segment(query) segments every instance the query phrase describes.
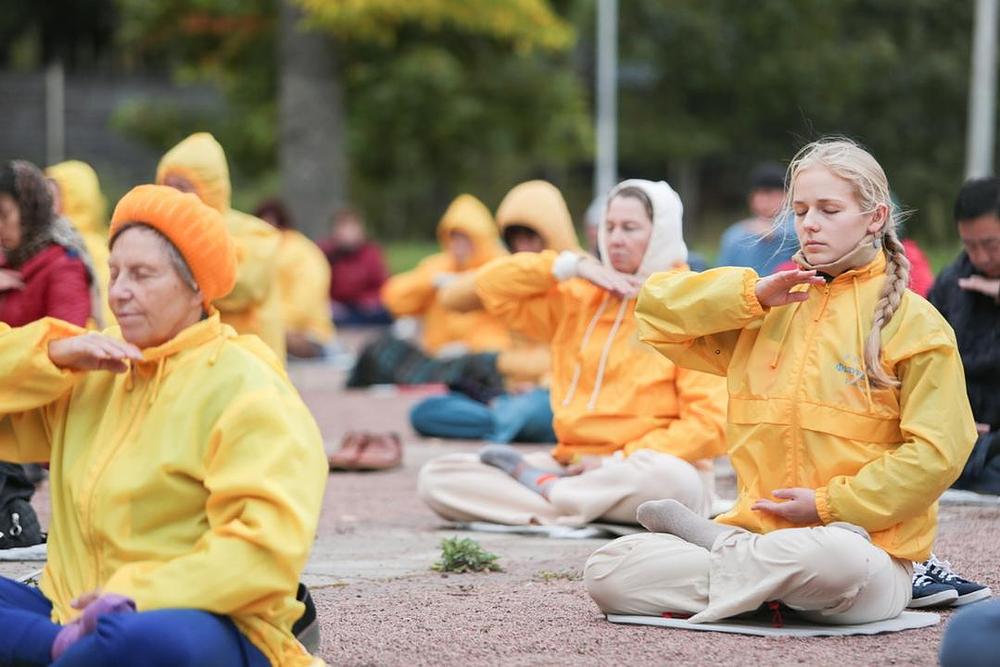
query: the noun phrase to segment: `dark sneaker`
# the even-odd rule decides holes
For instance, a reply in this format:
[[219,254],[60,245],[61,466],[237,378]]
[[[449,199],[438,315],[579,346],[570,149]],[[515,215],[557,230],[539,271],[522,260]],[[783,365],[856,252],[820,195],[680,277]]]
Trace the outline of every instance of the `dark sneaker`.
[[0,549],[4,550],[31,547],[42,544],[46,541],[41,529],[36,513],[29,502],[20,498],[13,498],[0,511]]
[[[912,598],[908,608],[921,608],[939,606],[950,606],[958,599],[958,592],[952,587],[938,582],[922,571],[922,564],[916,563],[912,581]],[[917,572],[919,567],[921,571]]]
[[957,598],[950,604],[954,606],[961,606],[992,597],[992,592],[990,588],[984,585],[962,578],[953,570],[948,562],[939,560],[933,554],[926,562],[915,567],[921,568],[934,582],[953,588],[957,593]]
[[320,647],[320,627],[314,602],[306,586],[300,582],[297,592],[296,599],[305,605],[305,612],[293,626],[292,630],[293,634],[309,653],[315,655]]

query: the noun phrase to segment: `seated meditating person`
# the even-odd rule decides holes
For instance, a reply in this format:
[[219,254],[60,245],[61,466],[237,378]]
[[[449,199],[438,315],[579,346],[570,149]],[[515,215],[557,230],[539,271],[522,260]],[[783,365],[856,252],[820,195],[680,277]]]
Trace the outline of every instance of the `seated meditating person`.
[[712,372],[728,378],[728,451],[739,482],[736,507],[710,522],[669,498],[639,506],[637,520],[651,531],[615,540],[593,553],[584,568],[587,591],[604,612],[642,615],[689,614],[693,623],[715,621],[755,610],[764,603],[781,603],[818,623],[845,624],[873,622],[897,617],[910,602],[912,562],[928,558],[937,528],[937,498],[957,478],[977,436],[953,331],[929,303],[907,289],[909,265],[899,239],[886,174],[870,154],[849,140],[823,140],[806,146],[789,165],[789,202],[800,247],[795,257],[799,268],[762,278],[751,268],[721,268],[700,274],[677,272],[653,275],[644,286],[636,309],[641,338],[681,367]]
[[[638,340],[634,312],[635,298],[645,276],[661,270],[686,268],[687,251],[682,236],[680,197],[665,183],[630,179],[612,190],[600,235],[602,262],[574,251],[523,253],[491,262],[477,273],[477,293],[487,311],[516,331],[550,342],[552,361],[551,401],[558,444],[550,454],[538,453],[523,457],[509,445],[490,445],[479,456],[459,453],[432,460],[420,472],[418,488],[422,498],[436,513],[449,520],[482,520],[513,525],[534,523],[576,525],[598,520],[632,524],[638,504],[651,499],[674,498],[700,515],[709,513],[711,489],[696,465],[723,452],[725,386],[719,377],[679,368]],[[705,478],[712,480],[710,465]]]
[[0,392],[0,458],[22,462],[49,462],[52,512],[47,561],[39,590],[0,577],[0,665],[228,665],[248,667],[318,665],[292,632],[305,610],[296,593],[316,530],[325,484],[324,451],[318,427],[271,351],[255,336],[238,336],[210,305],[233,288],[236,271],[235,248],[221,213],[189,195],[164,186],[142,185],[129,192],[117,205],[110,228],[110,304],[119,326],[99,335],[51,318],[0,334],[0,367],[6,391]]

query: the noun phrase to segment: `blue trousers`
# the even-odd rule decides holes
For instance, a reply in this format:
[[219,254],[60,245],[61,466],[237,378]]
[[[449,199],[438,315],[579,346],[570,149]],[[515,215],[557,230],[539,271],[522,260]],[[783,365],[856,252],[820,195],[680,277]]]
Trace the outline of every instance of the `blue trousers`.
[[995,666],[1000,655],[1000,601],[990,601],[977,603],[957,613],[949,622],[942,641],[940,651],[940,663],[942,667],[984,667]]
[[52,605],[38,590],[0,576],[0,667],[31,667],[54,664],[58,667],[94,667],[114,665],[157,667],[203,666],[208,667],[270,667],[267,658],[243,636],[229,618],[195,610],[177,609],[106,615],[99,620],[96,631],[74,644],[55,664],[51,660],[51,646],[61,627],[50,620]]
[[500,443],[519,442],[553,443],[557,441],[552,427],[553,415],[550,405],[548,389],[538,389],[521,394],[503,394],[486,405],[459,393],[431,397],[417,404],[411,411],[411,424],[418,433],[432,437],[475,440],[482,439]]

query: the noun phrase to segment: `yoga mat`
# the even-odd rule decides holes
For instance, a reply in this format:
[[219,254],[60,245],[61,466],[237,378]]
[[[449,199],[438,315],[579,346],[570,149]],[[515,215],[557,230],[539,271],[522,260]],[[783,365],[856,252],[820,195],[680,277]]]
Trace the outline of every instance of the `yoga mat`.
[[513,526],[479,521],[454,523],[447,525],[447,529],[503,534],[511,534],[561,539],[611,538],[646,531],[638,526],[629,526],[614,524],[593,523],[582,526],[543,525],[531,525]]
[[949,489],[943,493],[940,499],[940,504],[945,505],[959,505],[1000,506],[1000,496],[976,493],[971,491],[954,489]]
[[34,545],[36,546],[6,549],[0,550],[0,561],[38,561],[43,562],[47,560],[47,544]]
[[769,618],[742,617],[725,621],[706,623],[691,623],[685,619],[648,616],[607,614],[607,621],[619,624],[644,625],[686,630],[774,637],[782,636],[797,637],[816,637],[862,635],[870,635],[897,632],[936,625],[940,620],[940,616],[934,613],[906,611],[894,619],[870,623],[851,625],[826,625],[811,623],[802,617],[784,614],[782,627],[775,627]]

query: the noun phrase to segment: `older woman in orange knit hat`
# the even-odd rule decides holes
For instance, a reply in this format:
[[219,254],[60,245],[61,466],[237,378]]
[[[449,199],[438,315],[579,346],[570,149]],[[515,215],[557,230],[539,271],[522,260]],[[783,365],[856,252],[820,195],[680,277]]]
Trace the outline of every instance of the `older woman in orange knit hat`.
[[16,352],[0,349],[0,366],[14,369],[6,381],[26,388],[33,406],[20,401],[15,412],[0,413],[0,460],[50,463],[52,514],[49,555],[39,592],[0,577],[0,664],[143,665],[221,664],[254,666],[319,664],[296,638],[292,627],[304,614],[296,589],[316,530],[325,481],[324,449],[314,420],[264,344],[254,336],[238,336],[210,305],[234,286],[236,259],[222,215],[193,196],[162,186],[147,185],[135,188],[118,203],[110,228],[110,304],[121,328],[97,335],[50,319],[18,333],[30,362],[18,364],[2,358]]

